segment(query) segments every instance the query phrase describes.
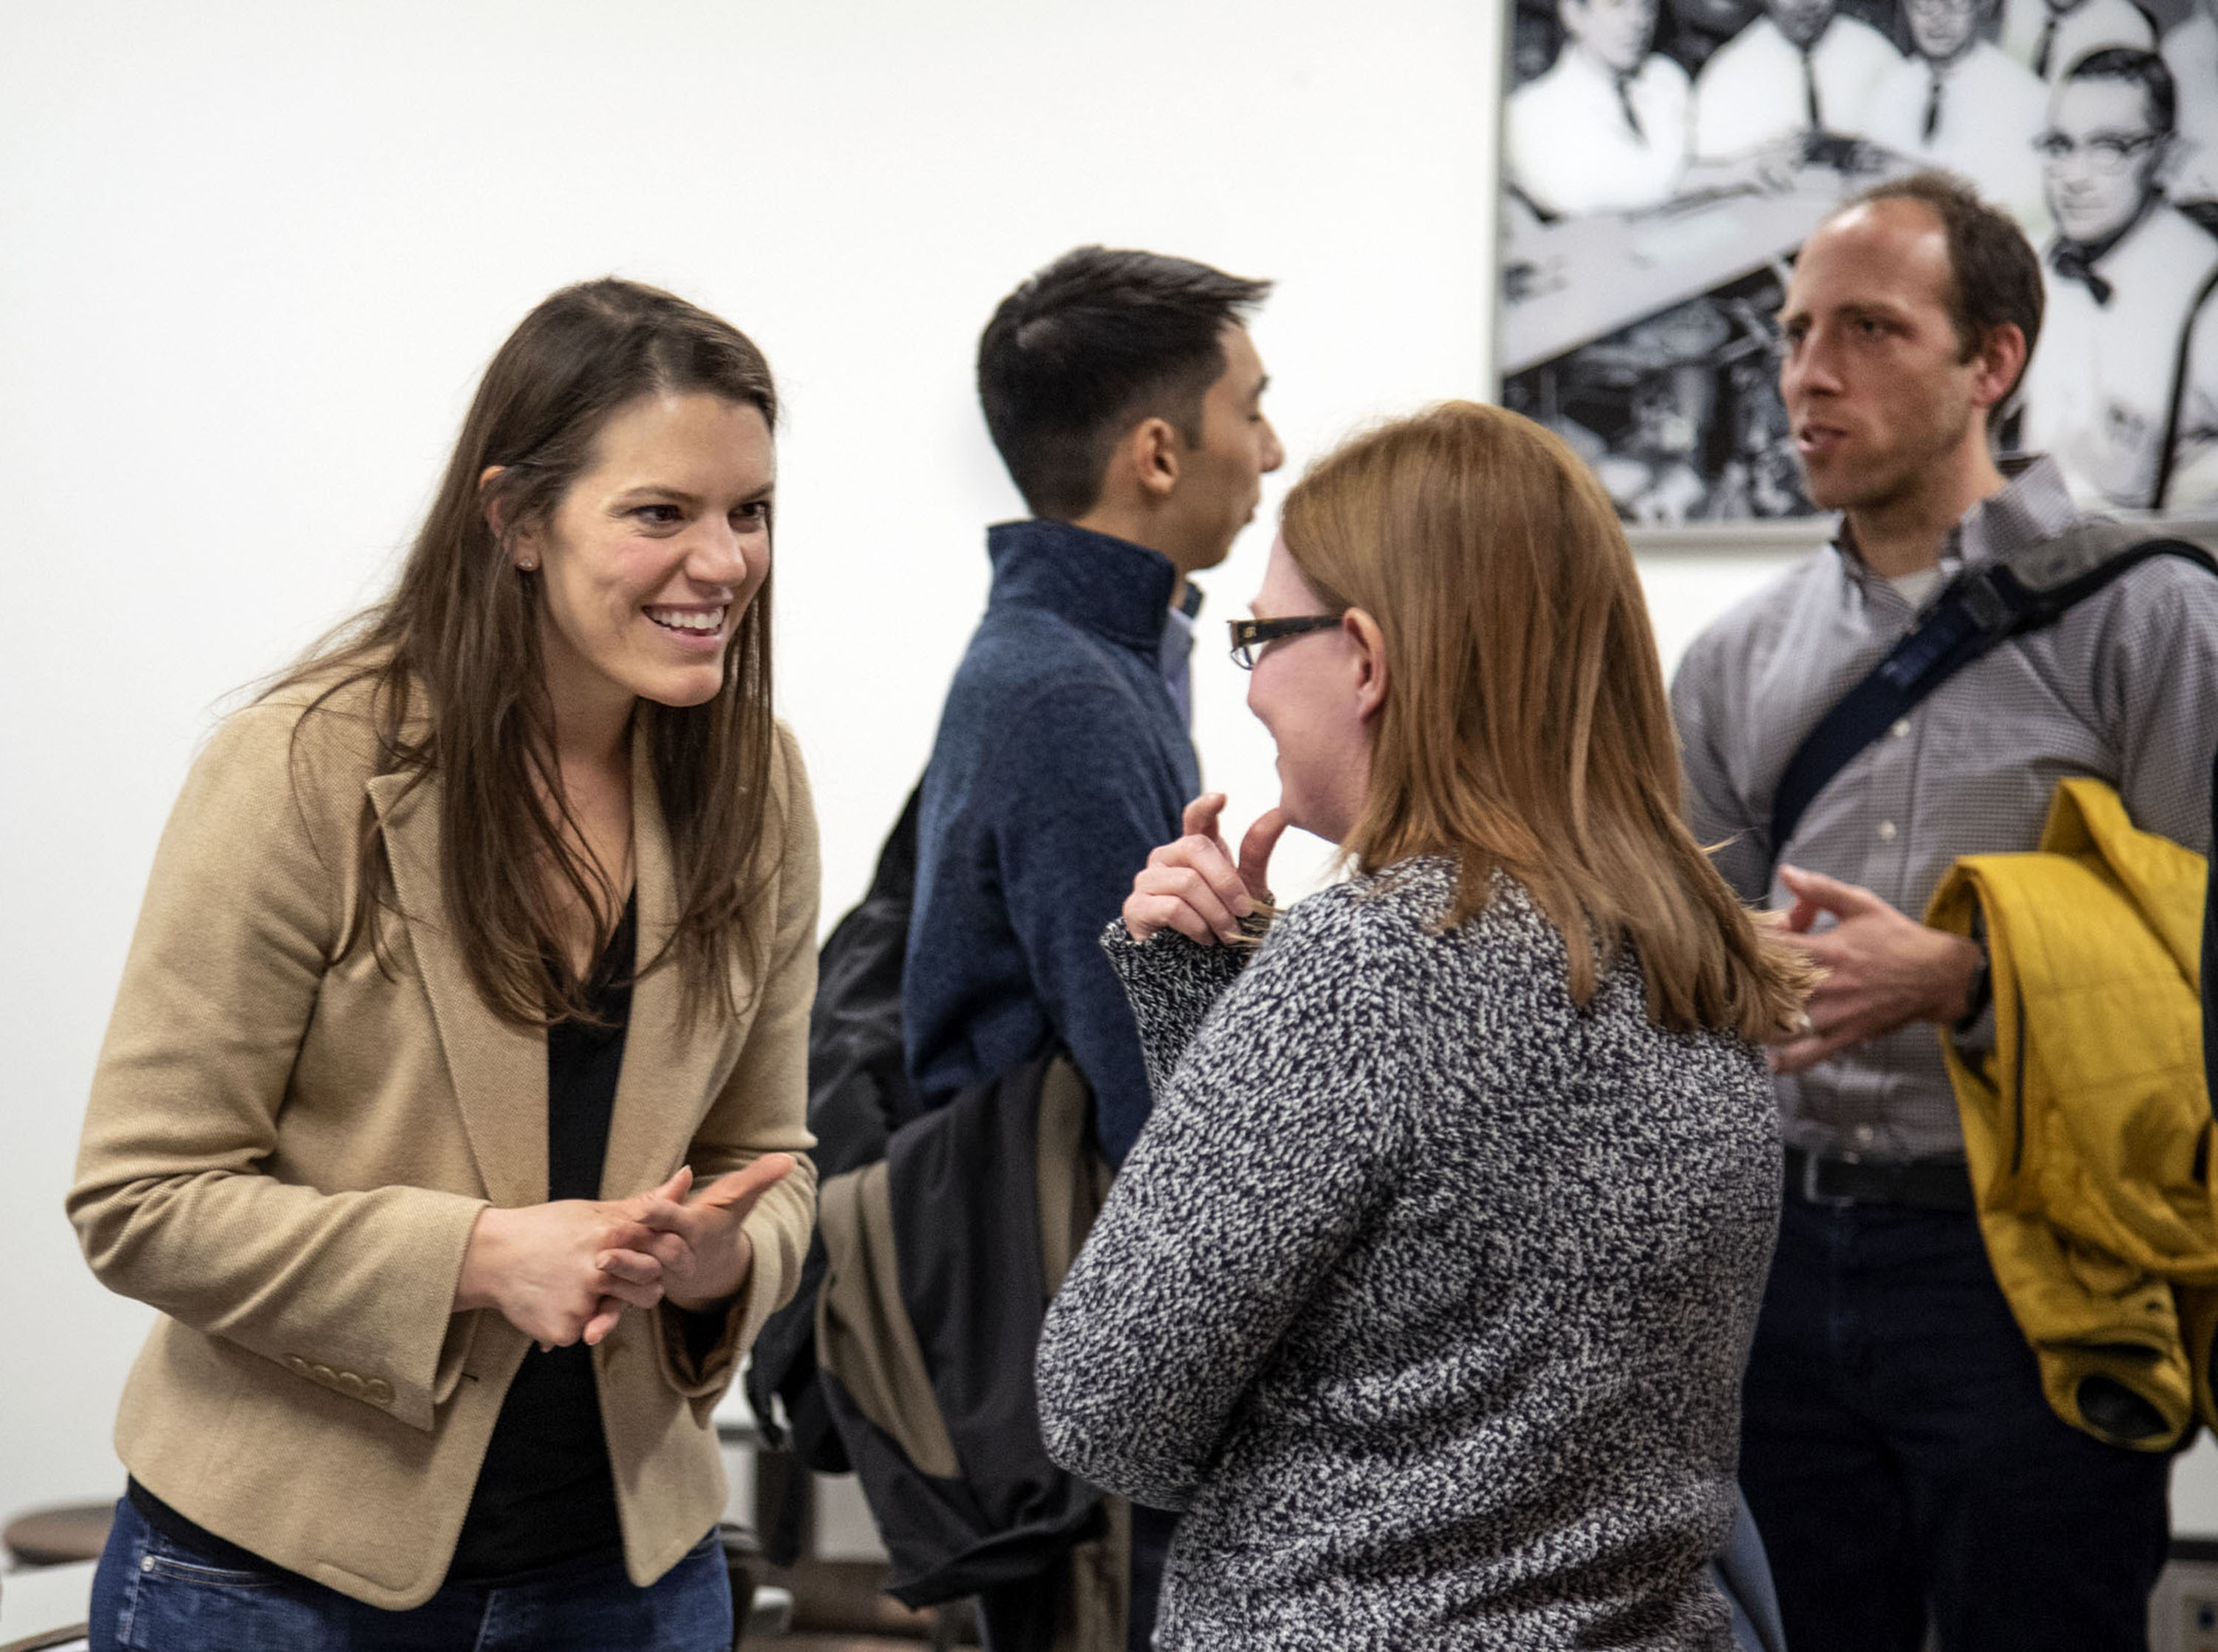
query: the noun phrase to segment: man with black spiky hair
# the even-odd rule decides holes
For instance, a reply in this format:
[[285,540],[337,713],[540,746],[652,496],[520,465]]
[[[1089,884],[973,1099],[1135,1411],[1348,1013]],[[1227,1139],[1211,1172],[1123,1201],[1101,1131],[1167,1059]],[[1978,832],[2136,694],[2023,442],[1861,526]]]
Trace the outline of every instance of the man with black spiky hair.
[[1094,1090],[1100,1146],[1112,1164],[1122,1161],[1147,1117],[1149,1095],[1131,1012],[1097,943],[1154,846],[1179,836],[1182,807],[1199,789],[1185,669],[1191,630],[1189,575],[1220,563],[1258,505],[1261,477],[1282,461],[1280,445],[1259,405],[1266,378],[1242,319],[1268,288],[1185,260],[1089,246],[1069,253],[1026,281],[1001,305],[981,341],[978,375],[988,424],[1033,517],[989,530],[994,578],[988,609],[952,684],[922,788],[917,892],[905,973],[904,1012],[909,1068],[926,1103],[995,1076],[1060,1043]]
[[[1187,661],[1199,593],[1188,576],[1221,563],[1259,505],[1261,477],[1283,462],[1280,445],[1260,405],[1267,379],[1244,321],[1270,288],[1188,260],[1091,246],[1071,251],[1025,281],[1000,305],[980,340],[977,382],[989,431],[1032,516],[989,529],[993,578],[988,608],[952,682],[920,791],[915,889],[901,991],[907,1065],[927,1107],[1053,1051],[1066,1052],[1092,1092],[1095,1135],[1109,1164],[1120,1164],[1146,1121],[1151,1101],[1135,1019],[1099,941],[1153,849],[1180,836],[1184,807],[1201,789],[1191,736]],[[1128,1645],[1147,1646],[1172,1516],[1134,1507]]]

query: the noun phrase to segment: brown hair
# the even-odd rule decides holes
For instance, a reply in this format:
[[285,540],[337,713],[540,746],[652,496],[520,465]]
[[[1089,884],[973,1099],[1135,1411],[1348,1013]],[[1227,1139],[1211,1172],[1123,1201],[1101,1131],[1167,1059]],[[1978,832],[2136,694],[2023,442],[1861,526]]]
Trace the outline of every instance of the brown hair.
[[[1985,202],[1968,182],[1948,171],[1929,169],[1868,188],[1844,202],[1829,219],[1859,206],[1902,199],[1921,203],[1936,214],[1943,227],[1952,279],[1947,301],[1960,343],[1961,360],[1970,361],[1997,326],[2017,325],[2024,340],[2026,362],[2029,363],[2044,315],[2045,290],[2038,257],[2017,223],[2003,211]],[[2018,385],[2016,380],[1994,407],[2002,409]]]
[[[443,896],[472,981],[497,1015],[524,1025],[592,1017],[560,921],[564,891],[597,916],[596,956],[612,937],[623,905],[608,871],[581,851],[553,754],[551,716],[542,692],[539,580],[517,576],[504,548],[520,529],[548,520],[611,416],[647,395],[704,393],[757,409],[774,430],[778,401],[762,353],[732,325],[662,290],[606,278],[561,289],[536,306],[498,350],[479,386],[433,503],[389,597],[323,640],[265,693],[310,684],[319,706],[347,685],[369,683],[381,772],[438,777]],[[671,842],[679,916],[669,943],[641,971],[675,960],[691,1012],[728,988],[731,949],[751,939],[747,913],[764,834],[772,743],[770,583],[767,579],[735,625],[717,696],[688,708],[641,702],[640,723]],[[379,818],[365,801],[357,842],[357,895],[340,955],[368,941],[387,964],[378,913],[394,899]]]
[[1424,853],[1452,856],[1459,864],[1447,928],[1485,909],[1496,869],[1518,879],[1566,938],[1571,996],[1585,1006],[1605,967],[1630,944],[1640,962],[1651,1019],[1672,1030],[1715,1027],[1758,1040],[1787,1028],[1808,986],[1810,970],[1735,897],[1680,819],[1678,755],[1652,633],[1630,550],[1606,492],[1563,441],[1521,416],[1468,402],[1449,402],[1354,438],[1317,464],[1288,494],[1282,519],[1286,548],[1316,594],[1336,611],[1362,608],[1383,633],[1389,689],[1373,731],[1366,801],[1342,850],[1366,872]]

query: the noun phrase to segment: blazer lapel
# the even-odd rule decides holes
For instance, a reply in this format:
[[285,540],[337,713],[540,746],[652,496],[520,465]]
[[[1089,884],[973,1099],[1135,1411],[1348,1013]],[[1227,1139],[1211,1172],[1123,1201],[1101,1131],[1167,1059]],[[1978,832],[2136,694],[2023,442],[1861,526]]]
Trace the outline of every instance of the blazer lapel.
[[433,775],[410,790],[406,776],[389,774],[371,778],[367,789],[381,821],[397,896],[481,1183],[495,1204],[513,1208],[548,1200],[547,1053],[543,1030],[511,1024],[492,1012],[470,980],[444,904],[438,859],[439,780]]
[[[734,1032],[719,1006],[712,1006],[690,1030],[683,1024],[684,997],[681,974],[673,960],[641,977],[635,984],[602,1185],[603,1197],[621,1198],[646,1191],[662,1182],[682,1163],[715,1087],[722,1079]],[[641,966],[658,956],[677,926],[677,894],[670,842],[653,774],[650,734],[643,719],[635,726],[633,743],[633,812],[638,959]]]

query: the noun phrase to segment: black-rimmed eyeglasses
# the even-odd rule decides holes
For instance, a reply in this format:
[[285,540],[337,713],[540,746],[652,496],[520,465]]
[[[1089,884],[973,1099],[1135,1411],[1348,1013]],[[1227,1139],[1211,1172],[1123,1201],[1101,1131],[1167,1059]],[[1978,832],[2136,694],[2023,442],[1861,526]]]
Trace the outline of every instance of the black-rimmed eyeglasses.
[[2060,166],[2083,156],[2095,172],[2110,176],[2120,174],[2142,153],[2161,140],[2161,134],[2151,132],[2136,133],[2102,133],[2081,140],[2051,127],[2036,136],[2033,146],[2047,164]]
[[1252,670],[1261,649],[1273,640],[1314,631],[1340,627],[1342,619],[1338,615],[1314,615],[1265,620],[1235,619],[1229,622],[1231,640],[1230,657],[1242,670]]

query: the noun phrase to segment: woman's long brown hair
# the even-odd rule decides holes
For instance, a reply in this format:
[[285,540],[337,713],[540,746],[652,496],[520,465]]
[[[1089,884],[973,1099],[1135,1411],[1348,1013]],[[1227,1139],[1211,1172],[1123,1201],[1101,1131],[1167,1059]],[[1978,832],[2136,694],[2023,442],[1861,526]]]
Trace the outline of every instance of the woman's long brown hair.
[[1497,408],[1453,401],[1357,437],[1323,460],[1290,492],[1282,514],[1285,546],[1310,586],[1335,611],[1365,609],[1384,634],[1389,688],[1374,728],[1366,802],[1342,850],[1366,871],[1428,852],[1453,857],[1459,868],[1449,927],[1484,909],[1496,869],[1517,878],[1566,938],[1571,998],[1588,1004],[1599,974],[1630,944],[1639,959],[1651,1019],[1675,1031],[1712,1027],[1763,1040],[1790,1027],[1810,984],[1810,968],[1737,899],[1681,820],[1678,753],[1653,635],[1631,553],[1607,493],[1565,443],[1534,423]]
[[[542,689],[540,581],[517,573],[505,548],[516,531],[548,520],[610,417],[645,395],[704,393],[757,409],[774,430],[778,400],[762,352],[730,325],[666,292],[609,278],[570,287],[539,304],[499,350],[480,382],[433,504],[389,597],[326,638],[263,693],[313,686],[317,706],[347,687],[367,683],[381,772],[439,777],[441,877],[449,919],[474,984],[495,1013],[521,1025],[593,1016],[567,947],[561,913],[576,902],[595,916],[597,956],[620,921],[623,900],[607,870],[580,850],[554,760],[551,715]],[[762,863],[772,745],[770,584],[767,579],[735,625],[718,695],[697,707],[641,703],[640,722],[670,838],[679,916],[667,946],[640,969],[676,963],[690,1013],[730,993],[733,950],[753,944],[748,899],[769,869]],[[393,884],[378,815],[365,801],[357,837],[357,894],[340,956],[366,943],[387,962],[379,913],[393,906]]]

